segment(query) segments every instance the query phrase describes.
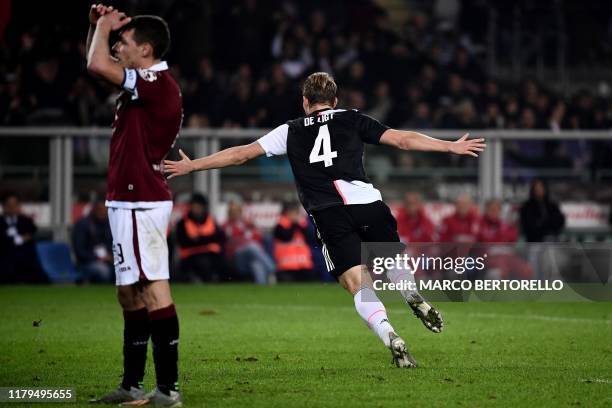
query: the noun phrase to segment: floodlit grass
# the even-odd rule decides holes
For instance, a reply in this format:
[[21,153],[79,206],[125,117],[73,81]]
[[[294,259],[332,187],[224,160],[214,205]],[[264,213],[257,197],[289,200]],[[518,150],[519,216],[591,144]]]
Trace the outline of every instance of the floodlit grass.
[[[359,318],[353,308],[353,300],[336,285],[313,284],[264,287],[245,285],[206,286],[173,286],[181,326],[180,361],[180,383],[186,406],[228,407],[282,407],[305,406],[355,407],[490,406],[612,406],[612,308],[610,303],[437,303],[446,320],[445,332],[437,335],[427,331],[398,299],[388,304],[390,321],[407,342],[420,368],[400,370],[392,366],[390,354]],[[122,316],[111,286],[90,287],[0,287],[0,386],[33,387],[75,387],[79,403],[65,406],[87,406],[87,400],[119,385],[121,374]],[[154,385],[152,359],[149,355],[145,386],[149,389]]]

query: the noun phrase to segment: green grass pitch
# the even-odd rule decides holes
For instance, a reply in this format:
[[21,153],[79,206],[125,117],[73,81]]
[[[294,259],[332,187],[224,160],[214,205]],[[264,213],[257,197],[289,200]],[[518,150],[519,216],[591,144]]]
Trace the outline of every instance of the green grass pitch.
[[[392,367],[390,354],[357,316],[350,297],[336,285],[313,284],[261,287],[248,285],[174,286],[173,291],[181,324],[180,363],[180,383],[186,406],[229,407],[328,407],[521,406],[612,406],[612,305],[607,303],[437,303],[444,316],[447,326],[442,334],[429,333],[398,299],[388,304],[390,321],[407,342],[420,367],[402,370]],[[111,286],[90,287],[0,287],[0,386],[37,387],[76,387],[78,401],[65,406],[86,406],[89,398],[110,390],[120,382],[121,364],[122,317]],[[153,366],[147,365],[146,389],[153,387]],[[15,408],[25,404],[4,404]]]

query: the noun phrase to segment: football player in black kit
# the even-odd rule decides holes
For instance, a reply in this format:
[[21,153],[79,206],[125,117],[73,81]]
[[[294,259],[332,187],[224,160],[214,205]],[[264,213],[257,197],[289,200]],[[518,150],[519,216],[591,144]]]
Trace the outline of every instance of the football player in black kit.
[[[361,242],[378,242],[399,243],[396,220],[382,200],[380,192],[367,180],[363,165],[364,143],[390,145],[403,150],[434,151],[475,156],[485,148],[484,139],[469,139],[467,134],[454,142],[435,139],[416,132],[394,130],[355,110],[336,109],[337,99],[337,86],[330,74],[319,72],[309,76],[302,87],[304,116],[281,125],[251,144],[232,147],[202,158],[191,160],[180,150],[181,161],[165,160],[165,170],[170,178],[192,172],[242,164],[264,154],[268,156],[287,155],[292,168],[300,200],[316,225],[327,269],[353,297],[358,314],[391,351],[395,364],[399,367],[416,367],[416,363],[408,351],[404,340],[396,334],[388,319],[386,310],[374,291],[367,267],[362,265]],[[438,333],[443,329],[442,315],[414,290],[401,290],[402,295],[415,314],[429,330]],[[399,283],[414,282],[412,274],[398,270],[387,270],[386,274],[391,282]]]

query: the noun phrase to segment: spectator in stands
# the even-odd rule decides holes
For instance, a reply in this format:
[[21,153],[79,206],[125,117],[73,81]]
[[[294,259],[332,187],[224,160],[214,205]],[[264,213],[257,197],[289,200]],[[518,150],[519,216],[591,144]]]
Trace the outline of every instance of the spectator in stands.
[[263,236],[257,227],[251,222],[244,218],[242,205],[236,202],[230,202],[228,210],[228,218],[226,222],[223,226],[227,239],[226,252],[229,259],[232,260],[237,271],[240,275],[253,277],[254,281],[258,284],[274,283],[276,281],[275,272],[275,263],[265,250],[263,244]]
[[214,66],[209,58],[202,58],[198,65],[198,70],[194,79],[188,88],[183,88],[185,93],[184,100],[185,109],[189,112],[196,112],[200,115],[202,123],[200,127],[214,126],[218,126],[219,122],[218,117],[220,113],[220,104],[224,99],[224,95],[221,82]]
[[481,122],[478,117],[476,110],[473,104],[470,100],[465,100],[456,107],[457,111],[458,121],[457,126],[461,129],[479,129],[483,127]]
[[229,107],[227,110],[227,117],[224,123],[224,127],[253,127],[257,126],[257,119],[256,115],[257,111],[257,106],[254,105],[254,101],[251,94],[251,83],[245,80],[241,80],[236,85],[235,91],[229,98],[227,103]]
[[44,283],[49,282],[39,264],[35,248],[34,238],[37,231],[37,227],[31,218],[21,213],[20,202],[16,194],[9,193],[2,199],[2,207],[3,211],[0,217],[0,283]]
[[520,108],[518,100],[516,96],[511,96],[506,99],[504,107],[505,127],[511,129],[515,129],[520,127]]
[[106,283],[113,282],[114,275],[113,268],[112,238],[107,210],[104,201],[98,200],[93,203],[90,212],[75,223],[72,233],[73,248],[78,262],[78,267],[85,281],[100,283]]
[[422,243],[433,242],[435,230],[432,222],[425,212],[422,200],[421,193],[410,191],[404,194],[403,206],[398,210],[397,215],[398,233],[402,241],[406,243]]
[[522,232],[528,242],[535,242],[556,241],[565,226],[565,217],[561,211],[559,205],[555,202],[551,200],[547,186],[543,180],[536,179],[532,183],[530,189],[530,195],[528,200],[524,202],[520,209],[520,217]]
[[4,79],[4,83],[0,85],[0,123],[4,125],[13,126],[17,126],[24,125],[31,107],[29,102],[23,94],[21,87],[20,79],[17,74],[7,74]]
[[309,66],[313,63],[313,59],[310,48],[298,39],[305,36],[305,28],[299,24],[290,29],[288,21],[283,21],[280,26],[278,31],[274,37],[271,46],[271,52],[273,56],[281,61],[281,66],[285,74],[288,77],[293,79],[301,77]]
[[551,106],[550,97],[547,93],[542,92],[538,95],[534,109],[535,109],[536,119],[536,127],[540,129],[544,129],[549,128],[550,124],[549,123],[552,110]]
[[502,208],[501,200],[496,199],[490,199],[485,206],[485,212],[480,222],[477,238],[478,242],[499,243],[510,243],[515,242],[518,238],[518,231],[515,225],[506,222],[501,218]]
[[481,106],[485,106],[488,104],[496,104],[499,106],[501,103],[501,98],[499,90],[499,85],[494,79],[490,79],[486,81],[480,103]]
[[533,109],[526,107],[521,112],[519,125],[521,129],[536,129],[537,125],[537,119],[533,110]]
[[408,128],[419,129],[430,129],[433,125],[431,115],[431,110],[429,106],[426,102],[421,101],[417,103],[413,116],[402,127]]
[[274,256],[277,266],[277,277],[279,281],[311,281],[317,279],[317,275],[314,270],[312,255],[309,243],[314,243],[314,237],[309,227],[306,217],[302,215],[300,206],[296,203],[283,203],[283,208],[277,224],[274,229],[273,235],[274,239]]
[[180,266],[182,277],[187,280],[218,281],[227,274],[223,254],[223,248],[225,241],[225,235],[210,213],[208,200],[203,194],[195,193],[191,199],[188,212],[178,223],[176,227],[176,237],[179,248]]
[[377,83],[374,89],[374,96],[371,107],[365,113],[373,117],[382,122],[386,122],[390,111],[392,107],[392,100],[390,94],[389,82],[382,81]]
[[477,241],[481,243],[489,243],[489,245],[480,246],[477,251],[480,255],[486,254],[487,256],[485,264],[488,278],[507,279],[529,279],[532,275],[532,270],[528,263],[515,253],[514,244],[518,238],[518,231],[515,225],[509,223],[502,219],[502,206],[500,200],[492,199],[486,203],[484,215],[480,221],[478,230]]
[[370,83],[366,74],[366,70],[365,65],[362,61],[355,61],[350,65],[346,82],[346,89],[359,90],[365,92],[369,91],[370,87]]
[[[429,244],[435,242],[435,228],[433,223],[425,211],[421,194],[413,191],[405,192],[402,208],[401,206],[397,211],[396,217],[398,228],[398,233],[402,242],[409,243],[405,251],[413,256],[419,256],[424,253],[430,256],[436,256],[438,252],[438,248],[436,246]],[[422,270],[419,269],[415,271],[420,277]],[[427,274],[431,277],[431,273]]]
[[316,43],[316,50],[314,58],[314,64],[311,69],[314,71],[320,71],[327,72],[331,74],[334,71],[333,66],[333,57],[331,53],[332,52],[330,40],[326,38],[320,38]]
[[449,68],[451,71],[456,73],[462,77],[468,82],[468,86],[472,87],[477,85],[483,81],[483,76],[481,66],[474,61],[465,47],[461,46],[456,49],[456,50],[452,61]]
[[274,64],[271,69],[271,76],[270,80],[271,86],[266,98],[267,102],[268,114],[267,119],[268,123],[282,123],[286,121],[288,117],[298,116],[301,114],[297,108],[288,107],[288,101],[295,100],[299,97],[296,86],[292,83],[290,83],[280,64]]
[[480,221],[480,217],[477,209],[470,195],[466,194],[461,194],[457,199],[455,203],[455,212],[443,219],[440,227],[439,238],[439,242],[448,243],[471,243],[476,242],[478,234],[478,229]]
[[504,118],[501,114],[499,105],[495,102],[491,102],[486,105],[484,118],[483,119],[483,124],[484,128],[495,129],[500,129],[504,127]]
[[520,104],[524,107],[535,108],[540,92],[540,86],[535,80],[531,79],[527,79],[523,81],[521,87]]
[[593,129],[597,127],[596,125],[594,99],[591,93],[586,90],[582,90],[575,97],[573,101],[573,106],[572,113],[570,116],[570,127],[577,129]]
[[447,85],[446,94],[443,98],[449,98],[453,105],[461,104],[463,102],[470,99],[468,91],[466,88],[466,83],[465,79],[461,76],[455,73],[448,74],[448,81]]
[[565,103],[561,101],[561,102],[556,103],[551,112],[550,118],[548,123],[551,130],[555,133],[559,133],[564,126],[566,113],[567,108]]

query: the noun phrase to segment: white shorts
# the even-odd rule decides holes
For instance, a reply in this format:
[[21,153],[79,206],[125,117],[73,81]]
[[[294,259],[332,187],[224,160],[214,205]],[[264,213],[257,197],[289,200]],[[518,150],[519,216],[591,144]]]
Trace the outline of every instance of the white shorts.
[[110,207],[108,213],[113,240],[114,266],[117,286],[130,285],[140,281],[169,280],[169,255],[166,235],[172,209],[172,205],[158,208],[148,209],[130,209]]

